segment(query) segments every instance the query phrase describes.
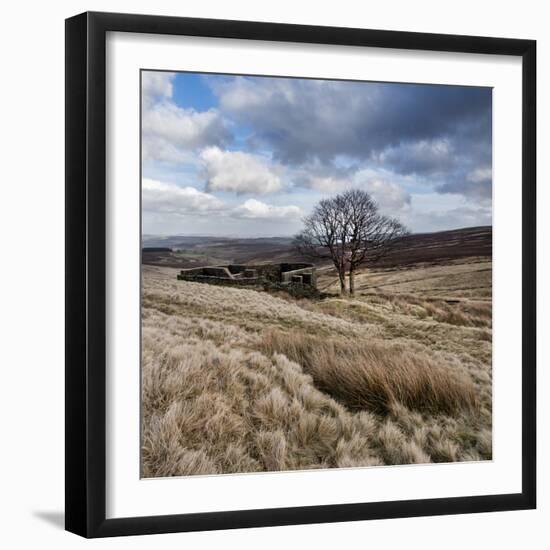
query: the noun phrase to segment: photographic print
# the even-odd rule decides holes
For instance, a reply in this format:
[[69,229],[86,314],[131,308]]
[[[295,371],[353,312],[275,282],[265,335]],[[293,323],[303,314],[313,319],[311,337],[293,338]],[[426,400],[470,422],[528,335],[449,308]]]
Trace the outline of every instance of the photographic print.
[[141,70],[141,477],[148,478],[481,461],[492,460],[492,88],[482,87],[315,79]]

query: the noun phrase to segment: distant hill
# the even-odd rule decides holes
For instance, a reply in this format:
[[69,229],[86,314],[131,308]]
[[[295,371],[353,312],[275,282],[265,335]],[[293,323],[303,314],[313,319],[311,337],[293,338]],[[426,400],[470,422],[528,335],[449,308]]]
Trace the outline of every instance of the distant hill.
[[492,257],[492,226],[482,226],[437,232],[412,234],[403,238],[391,253],[378,264],[383,266],[405,265],[413,263],[426,262],[439,263],[443,261],[473,256]]
[[[150,265],[158,265],[182,268],[223,263],[259,263],[293,261],[312,261],[298,254],[292,247],[292,238],[283,237],[261,238],[244,238],[201,236],[176,236],[156,237],[147,235],[143,237],[142,263]],[[424,262],[431,263],[440,263],[449,260],[472,256],[492,257],[492,226],[483,226],[438,232],[413,234],[402,239],[392,252],[376,265],[383,267]]]
[[167,247],[144,247],[141,252],[150,253],[168,252],[172,252],[172,249]]
[[200,246],[222,246],[228,243],[236,243],[279,244],[288,245],[292,242],[292,237],[270,237],[250,238],[226,236],[181,236],[183,235],[167,236],[143,235],[142,242],[142,247],[165,247],[175,249],[185,249]]

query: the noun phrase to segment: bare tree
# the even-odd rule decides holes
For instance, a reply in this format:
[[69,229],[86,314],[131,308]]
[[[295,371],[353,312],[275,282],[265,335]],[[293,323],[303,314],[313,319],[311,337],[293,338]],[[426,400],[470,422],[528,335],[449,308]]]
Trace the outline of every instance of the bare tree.
[[294,239],[295,248],[302,254],[313,258],[330,259],[337,271],[339,278],[341,293],[345,293],[345,250],[342,246],[342,238],[346,237],[345,221],[341,201],[336,197],[334,198],[321,200],[314,208],[311,214],[303,220],[304,228]]
[[346,245],[347,261],[349,273],[349,292],[353,295],[355,291],[355,274],[360,265],[376,263],[392,249],[401,237],[407,234],[407,229],[396,219],[381,214],[377,204],[368,193],[362,190],[349,190],[339,196],[344,210],[344,218],[346,219],[348,235]]
[[378,261],[391,250],[399,238],[407,234],[406,228],[396,219],[381,214],[377,204],[368,193],[362,190],[349,190],[331,198],[322,200],[304,220],[304,229],[295,238],[295,247],[303,254],[313,257],[331,259],[338,273],[342,295],[346,290],[345,276],[348,271],[350,295],[355,293],[355,273],[361,265]]

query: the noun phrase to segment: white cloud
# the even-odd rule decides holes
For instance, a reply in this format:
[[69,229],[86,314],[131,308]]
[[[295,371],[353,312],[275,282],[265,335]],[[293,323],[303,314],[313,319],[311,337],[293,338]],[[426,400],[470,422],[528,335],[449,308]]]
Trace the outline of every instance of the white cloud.
[[144,211],[163,215],[208,216],[216,216],[247,220],[282,221],[299,220],[304,214],[303,210],[295,205],[283,206],[272,205],[253,199],[249,199],[242,204],[232,207],[213,195],[208,193],[202,192],[193,187],[181,187],[175,184],[147,178],[142,178],[142,206]]
[[282,219],[296,219],[302,217],[305,213],[297,206],[290,205],[288,206],[277,206],[264,203],[255,199],[249,199],[238,207],[234,209],[232,215],[235,217],[250,219],[281,220]]
[[221,212],[224,208],[224,203],[220,200],[212,195],[199,191],[192,187],[180,187],[174,184],[143,178],[142,183],[142,208],[147,211],[177,214],[196,214],[200,215],[209,214],[213,212]]
[[367,181],[364,185],[365,190],[371,194],[382,210],[388,211],[399,210],[410,204],[411,200],[410,194],[401,187],[395,183],[377,179]]
[[191,164],[196,163],[196,156],[191,152],[175,145],[168,140],[160,136],[152,135],[147,135],[142,141],[142,154],[143,160],[153,160],[170,163],[181,163],[185,162]]
[[199,112],[193,109],[185,109],[178,106],[172,99],[175,73],[146,71],[142,75],[142,154],[144,160],[154,160],[173,163],[187,162],[191,160],[190,153],[207,146],[224,144],[228,140],[230,135],[219,112],[215,109]]
[[152,71],[143,71],[141,76],[142,80],[142,100],[145,106],[152,104],[156,100],[163,98],[171,98],[173,93],[173,80],[175,77],[175,73]]
[[307,187],[323,193],[336,193],[353,187],[353,181],[349,179],[332,176],[311,176],[307,178]]
[[254,155],[238,151],[224,151],[217,147],[208,147],[201,152],[200,157],[204,164],[207,181],[207,190],[212,191],[231,191],[237,193],[250,193],[265,194],[277,192],[283,188],[283,184],[277,171],[281,171],[278,167],[272,166],[265,161]]
[[364,169],[347,176],[311,176],[307,178],[307,187],[323,193],[337,193],[348,189],[357,188],[362,189],[370,193],[383,211],[390,212],[402,209],[411,204],[411,199],[410,194],[397,183],[388,180],[389,175],[383,171],[379,172],[369,169]]
[[215,144],[222,144],[227,140],[228,134],[222,119],[217,111],[213,109],[202,112],[198,112],[191,109],[182,109],[172,102],[166,100],[150,106],[144,110],[142,121],[143,137],[143,150],[144,158],[150,158],[158,160],[170,160],[179,161],[186,152]]

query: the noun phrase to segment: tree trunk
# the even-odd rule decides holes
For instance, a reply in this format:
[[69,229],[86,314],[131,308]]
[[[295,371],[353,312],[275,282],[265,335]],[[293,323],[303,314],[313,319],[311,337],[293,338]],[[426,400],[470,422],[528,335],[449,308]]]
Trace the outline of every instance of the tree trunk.
[[355,291],[355,281],[354,277],[355,277],[354,271],[351,267],[349,273],[349,291],[351,296],[353,296]]
[[346,293],[345,274],[339,270],[338,274],[339,274],[340,289],[340,293],[341,295],[345,295]]

